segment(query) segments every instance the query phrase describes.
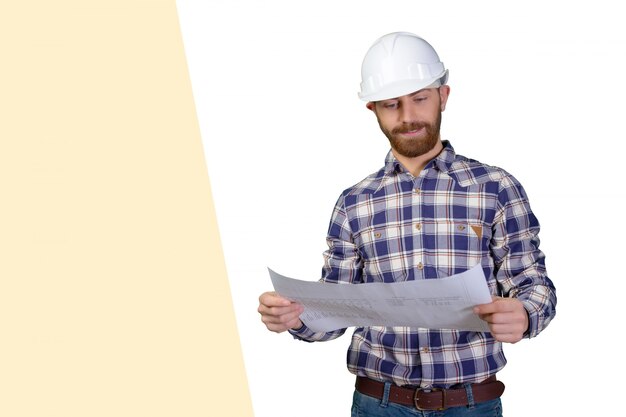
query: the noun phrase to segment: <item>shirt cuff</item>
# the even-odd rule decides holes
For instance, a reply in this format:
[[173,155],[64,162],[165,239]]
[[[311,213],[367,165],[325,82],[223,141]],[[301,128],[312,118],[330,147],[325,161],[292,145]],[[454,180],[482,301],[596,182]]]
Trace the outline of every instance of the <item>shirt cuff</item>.
[[535,305],[531,302],[527,300],[521,300],[526,311],[528,318],[528,327],[526,331],[523,335],[524,338],[531,338],[536,336],[539,332],[539,314]]
[[289,329],[288,332],[296,339],[300,340],[309,341],[308,339],[312,337],[312,336],[316,333],[311,330],[303,323],[301,327],[297,329]]

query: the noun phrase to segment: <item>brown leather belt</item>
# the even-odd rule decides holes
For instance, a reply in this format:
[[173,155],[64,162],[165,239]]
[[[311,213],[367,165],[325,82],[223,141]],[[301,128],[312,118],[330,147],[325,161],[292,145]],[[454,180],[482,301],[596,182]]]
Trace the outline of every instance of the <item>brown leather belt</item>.
[[[446,389],[439,389],[435,388],[429,389],[412,388],[396,386],[392,384],[390,388],[389,397],[389,401],[407,406],[411,406],[415,407],[419,410],[442,410],[452,407],[468,405],[467,393],[465,387]],[[481,383],[471,384],[474,403],[479,403],[499,398],[503,393],[505,388],[504,384],[493,375]],[[356,384],[357,391],[363,394],[379,399],[383,399],[384,387],[384,383],[364,377],[357,377]]]

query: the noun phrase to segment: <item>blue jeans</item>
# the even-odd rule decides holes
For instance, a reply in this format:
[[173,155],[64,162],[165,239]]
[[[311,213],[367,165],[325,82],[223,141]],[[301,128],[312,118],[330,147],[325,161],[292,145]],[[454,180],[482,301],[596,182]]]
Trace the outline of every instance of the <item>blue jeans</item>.
[[415,408],[389,402],[386,398],[378,399],[364,395],[355,390],[353,398],[352,411],[351,417],[502,417],[502,408],[500,398],[493,400],[467,406],[457,407],[452,407],[442,411],[420,411]]

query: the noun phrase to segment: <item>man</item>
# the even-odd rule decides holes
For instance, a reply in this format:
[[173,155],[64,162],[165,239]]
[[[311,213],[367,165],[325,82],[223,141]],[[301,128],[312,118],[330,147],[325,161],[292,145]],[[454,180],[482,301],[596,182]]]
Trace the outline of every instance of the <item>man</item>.
[[[417,410],[440,410],[444,416],[501,416],[500,397],[505,387],[495,376],[506,363],[501,342],[513,343],[538,335],[555,315],[556,298],[554,286],[546,273],[543,253],[539,249],[539,225],[529,206],[525,192],[517,180],[505,171],[456,154],[450,143],[440,139],[441,113],[445,110],[450,92],[447,82],[448,72],[430,44],[411,33],[390,33],[376,41],[363,59],[360,97],[375,115],[391,146],[383,168],[343,192],[336,204],[329,227],[322,280],[331,283],[371,283],[444,278],[467,270],[480,262],[493,298],[491,303],[475,307],[475,313],[489,324],[490,333],[402,327],[362,327],[355,329],[348,353],[348,369],[357,376],[353,407],[354,416],[393,416],[416,415]],[[261,294],[258,311],[268,329],[277,332],[288,330],[294,337],[307,341],[330,340],[343,334],[345,329],[324,333],[313,333],[299,318],[304,308],[272,292]]]

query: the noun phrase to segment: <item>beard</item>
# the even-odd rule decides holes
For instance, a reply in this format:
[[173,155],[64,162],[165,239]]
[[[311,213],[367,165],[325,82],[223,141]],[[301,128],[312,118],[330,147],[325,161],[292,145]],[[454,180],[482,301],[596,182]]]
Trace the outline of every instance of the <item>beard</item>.
[[[441,112],[439,112],[434,123],[418,122],[406,123],[394,128],[390,131],[382,126],[379,119],[379,126],[390,142],[392,149],[404,157],[413,158],[426,154],[436,146],[440,139]],[[425,128],[425,134],[417,138],[404,138],[397,136],[402,133],[406,133]]]

